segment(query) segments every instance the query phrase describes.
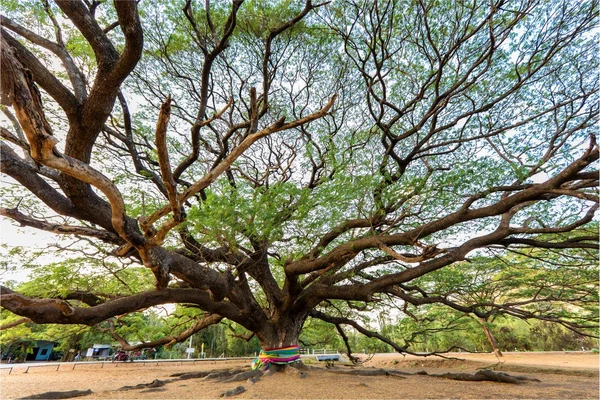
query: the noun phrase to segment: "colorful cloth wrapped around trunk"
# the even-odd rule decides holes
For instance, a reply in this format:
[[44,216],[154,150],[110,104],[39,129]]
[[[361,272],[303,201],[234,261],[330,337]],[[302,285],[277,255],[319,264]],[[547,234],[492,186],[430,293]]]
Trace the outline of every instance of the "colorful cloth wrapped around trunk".
[[261,350],[259,356],[253,361],[252,366],[253,370],[264,368],[264,370],[267,370],[271,364],[287,364],[300,359],[299,348],[296,344],[295,346],[284,347],[280,348],[266,349]]

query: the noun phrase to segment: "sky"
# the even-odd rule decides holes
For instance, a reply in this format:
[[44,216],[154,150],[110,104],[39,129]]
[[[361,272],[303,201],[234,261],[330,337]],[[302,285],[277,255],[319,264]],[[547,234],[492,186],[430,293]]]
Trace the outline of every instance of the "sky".
[[[7,254],[10,249],[18,246],[22,247],[27,251],[32,253],[44,249],[48,243],[56,241],[56,235],[35,229],[36,228],[21,227],[7,218],[0,218],[0,241],[2,245],[0,249],[0,258],[7,261],[9,265],[13,264]],[[11,280],[15,280],[22,281],[26,279],[27,271],[14,271],[8,270],[3,265],[3,269],[0,273],[0,282]],[[50,255],[45,257],[41,257],[43,262],[52,262],[56,258]]]

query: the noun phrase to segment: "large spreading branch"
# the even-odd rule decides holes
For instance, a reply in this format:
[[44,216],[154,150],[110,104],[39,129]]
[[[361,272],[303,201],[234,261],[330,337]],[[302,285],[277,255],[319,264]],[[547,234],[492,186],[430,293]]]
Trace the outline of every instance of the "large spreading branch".
[[352,350],[347,337],[342,327],[344,325],[350,326],[363,335],[367,337],[376,339],[388,345],[397,352],[403,354],[408,354],[425,357],[435,355],[443,358],[447,358],[442,354],[458,349],[455,345],[441,351],[427,352],[414,352],[408,349],[407,345],[400,345],[394,341],[382,334],[366,328],[357,322],[349,318],[329,315],[317,310],[312,310],[310,314],[311,317],[327,322],[336,326],[338,332],[344,341],[347,349],[347,353],[351,361],[355,363],[360,362],[359,358],[352,355]]
[[[542,183],[532,185],[502,199],[491,205],[473,209],[464,207],[456,211],[422,226],[398,234],[386,235],[368,236],[346,242],[337,246],[323,256],[313,259],[304,259],[286,264],[286,274],[297,275],[318,271],[326,268],[330,270],[341,267],[358,255],[362,250],[378,248],[382,245],[388,246],[397,245],[412,245],[418,240],[462,222],[470,221],[508,213],[513,209],[529,202],[543,200],[546,195],[577,178],[577,174],[598,159],[599,151],[595,138],[591,138],[589,147],[582,156],[550,179]],[[451,255],[446,254],[437,259],[399,274],[390,275],[382,279],[381,285],[384,286],[409,280],[455,261],[459,261],[470,251],[476,248],[498,242],[513,233],[508,227],[501,227],[502,229],[493,235],[493,239],[488,235],[486,239],[480,238],[469,241],[453,251]],[[438,260],[447,260],[441,264]],[[586,217],[586,222],[589,218],[589,213]]]
[[112,317],[118,316],[146,309],[153,306],[171,303],[184,303],[195,304],[204,309],[214,313],[227,316],[227,318],[240,323],[247,323],[237,307],[229,302],[215,302],[207,292],[194,289],[167,289],[159,291],[151,291],[109,300],[100,304],[90,307],[82,307],[73,305],[68,301],[61,298],[45,298],[41,299],[24,296],[4,286],[0,286],[0,292],[2,303],[2,307],[16,314],[30,318],[34,322],[40,324],[50,323],[94,325]]
[[161,346],[168,346],[185,341],[187,339],[194,334],[210,326],[217,324],[224,319],[223,317],[217,314],[212,314],[199,319],[190,327],[179,334],[175,335],[170,335],[151,341],[138,343],[133,345],[116,332],[113,321],[109,321],[110,323],[108,330],[112,336],[120,345],[123,350],[128,351],[132,351],[151,348],[155,348]]
[[24,214],[15,208],[10,209],[8,208],[0,207],[0,215],[10,218],[23,226],[26,226],[53,233],[63,235],[72,235],[96,238],[108,243],[112,243],[117,244],[121,243],[121,239],[116,235],[110,232],[82,226],[74,226],[66,224],[61,224],[38,220]]
[[2,60],[2,92],[3,104],[13,106],[17,118],[29,142],[31,157],[37,162],[48,167],[56,169],[80,181],[95,186],[105,194],[111,204],[112,214],[112,226],[121,237],[131,243],[140,244],[142,239],[133,230],[126,227],[125,208],[124,202],[120,192],[113,182],[84,162],[59,153],[56,148],[57,139],[53,135],[52,129],[45,117],[40,95],[20,62],[7,42],[3,40],[1,44]]

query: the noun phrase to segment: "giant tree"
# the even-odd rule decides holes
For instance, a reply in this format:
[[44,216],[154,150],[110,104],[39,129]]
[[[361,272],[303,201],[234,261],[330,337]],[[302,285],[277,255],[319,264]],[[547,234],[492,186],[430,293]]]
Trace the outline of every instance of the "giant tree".
[[[429,286],[415,287],[413,281],[451,265],[469,269],[468,257],[492,248],[596,249],[597,235],[565,235],[592,222],[597,209],[598,147],[592,131],[598,120],[598,84],[595,36],[598,8],[597,1],[430,1],[420,0],[342,1],[331,3],[246,1],[218,2],[172,1],[162,2],[60,0],[7,3],[2,19],[2,104],[6,106],[2,134],[2,173],[18,185],[1,214],[25,226],[86,239],[98,260],[108,257],[144,266],[155,275],[155,289],[107,297],[94,293],[63,293],[43,297],[27,296],[2,285],[2,308],[38,323],[91,324],[160,304],[183,303],[205,312],[178,340],[225,319],[243,326],[267,348],[295,345],[304,322],[310,317],[341,325],[352,325],[362,333],[392,342],[345,315],[333,315],[329,310],[360,310],[385,298],[413,304],[433,302]],[[472,310],[481,319],[493,314],[494,306]]]

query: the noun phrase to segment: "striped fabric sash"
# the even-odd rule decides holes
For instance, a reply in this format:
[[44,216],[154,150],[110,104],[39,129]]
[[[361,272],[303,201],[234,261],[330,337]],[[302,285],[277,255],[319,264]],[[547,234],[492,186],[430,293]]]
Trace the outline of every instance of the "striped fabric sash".
[[252,370],[261,369],[267,370],[271,364],[286,364],[294,362],[300,358],[299,349],[298,345],[293,346],[279,348],[267,349],[262,349],[259,355],[253,362],[252,365]]

